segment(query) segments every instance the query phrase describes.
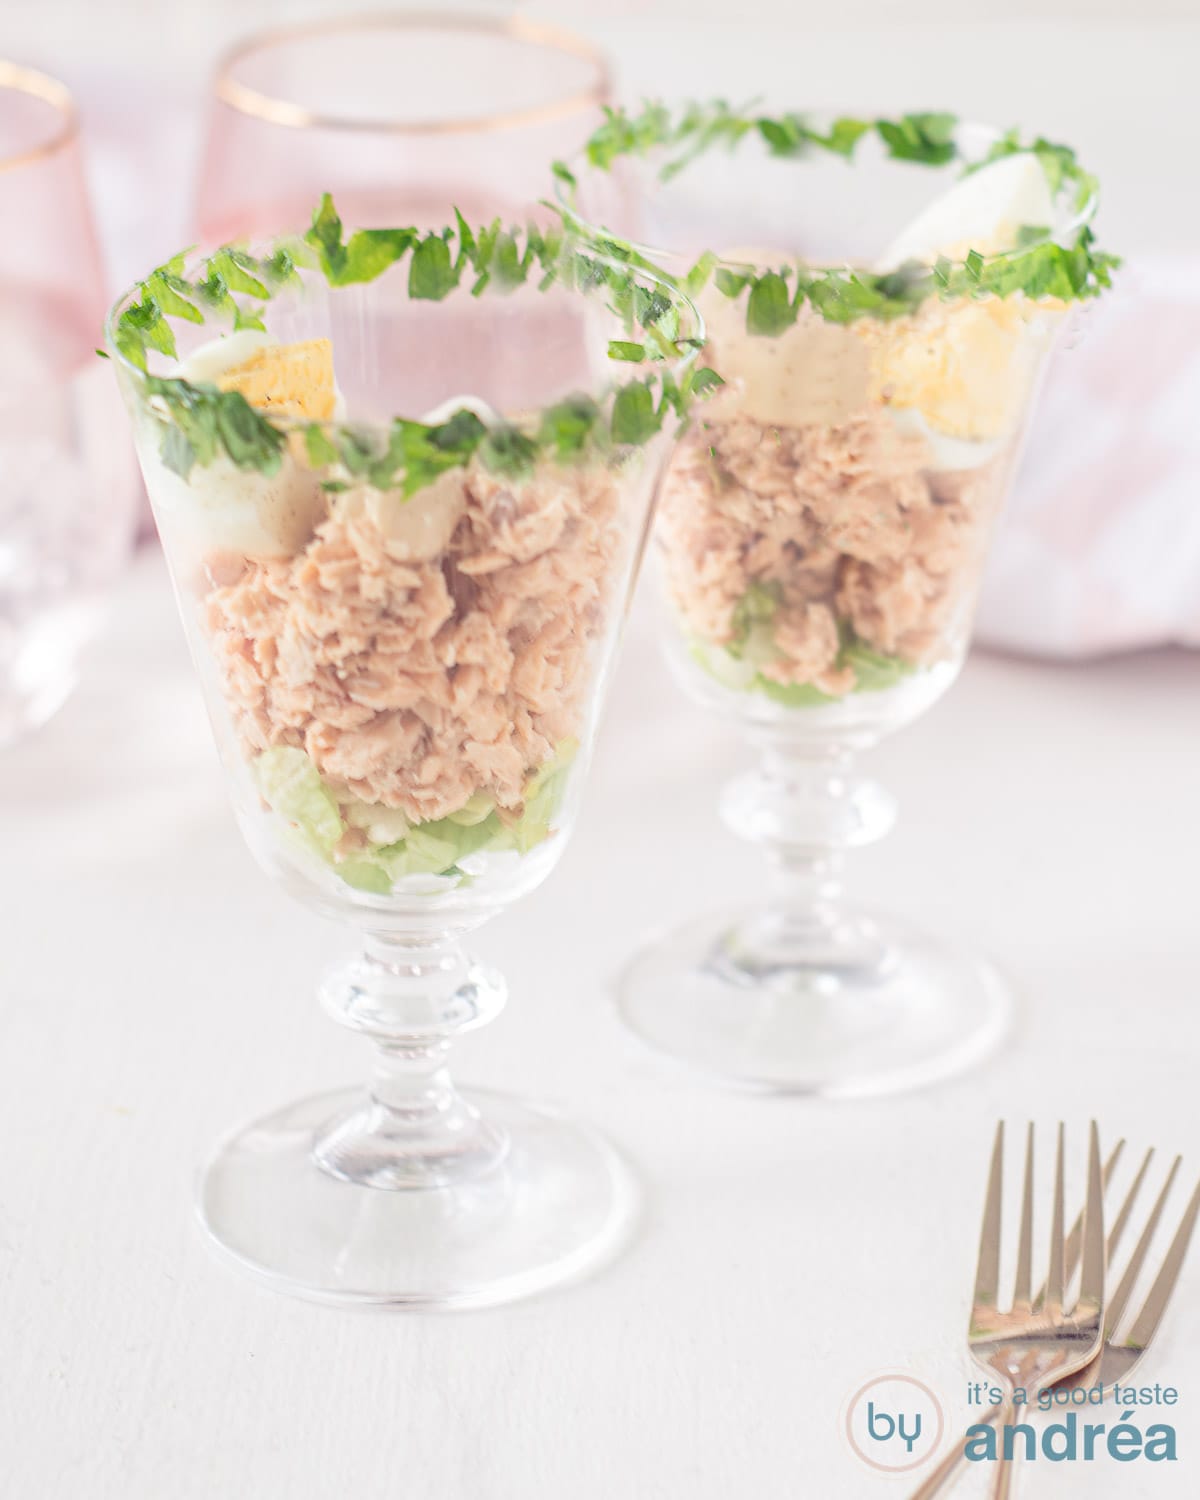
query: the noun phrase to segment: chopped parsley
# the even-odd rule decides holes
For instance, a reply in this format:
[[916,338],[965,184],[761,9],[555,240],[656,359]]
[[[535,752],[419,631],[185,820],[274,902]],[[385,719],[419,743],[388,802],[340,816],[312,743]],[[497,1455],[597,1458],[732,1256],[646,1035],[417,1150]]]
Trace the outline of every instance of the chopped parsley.
[[[909,113],[893,119],[840,116],[820,128],[796,112],[771,117],[721,100],[688,104],[675,113],[660,102],[647,102],[637,112],[610,108],[583,150],[587,165],[605,173],[623,156],[654,157],[660,181],[669,181],[714,148],[734,149],[748,136],[760,138],[772,156],[798,158],[821,150],[852,161],[863,138],[875,136],[892,159],[937,168],[958,164],[965,175],[1010,154],[1032,153],[1042,166],[1051,193],[1079,217],[1060,244],[1045,226],[1024,226],[1012,251],[985,257],[973,251],[961,263],[940,259],[933,267],[914,261],[888,272],[811,267],[802,262],[771,267],[721,265],[709,250],[679,282],[694,296],[712,279],[719,292],[732,299],[746,295],[746,320],[749,333],[776,337],[796,321],[805,303],[828,322],[848,323],[865,316],[887,321],[915,312],[927,299],[1014,295],[1074,301],[1095,297],[1108,287],[1120,259],[1098,249],[1087,219],[1097,196],[1096,178],[1081,167],[1072,148],[1038,137],[1027,143],[1015,129],[1000,136],[981,160],[967,160],[961,153],[958,116],[944,112]],[[572,206],[579,180],[567,164],[554,164],[561,204],[582,228],[608,249],[621,243],[596,226],[585,226]]]
[[[240,245],[225,246],[189,269],[187,251],[176,256],[141,281],[111,326],[112,344],[143,381],[145,392],[165,420],[160,453],[166,465],[184,477],[223,454],[239,468],[276,473],[289,432],[301,430],[309,464],[329,473],[324,486],[335,493],[358,481],[411,495],[476,456],[491,471],[514,478],[529,472],[543,454],[560,461],[577,459],[590,447],[641,446],[658,432],[669,409],[685,420],[692,401],[721,384],[713,371],[693,368],[702,341],[693,333],[681,332],[682,302],[630,246],[615,244],[606,256],[554,226],[504,229],[499,220],[473,230],[457,210],[455,225],[430,233],[409,227],[356,230],[347,235],[330,195],[323,197],[304,236],[284,238],[259,256]],[[398,418],[385,430],[321,423],[279,425],[240,395],[207,382],[151,374],[150,355],[178,358],[173,320],[202,325],[212,316],[234,329],[263,328],[262,310],[281,287],[297,283],[302,270],[320,273],[333,288],[370,282],[408,257],[408,296],[438,302],[465,285],[473,296],[510,291],[535,277],[539,290],[557,283],[584,292],[600,289],[630,336],[609,344],[613,361],[648,366],[649,374],[616,388],[609,403],[575,394],[543,411],[533,432],[505,423],[489,426],[466,408],[435,425]]]

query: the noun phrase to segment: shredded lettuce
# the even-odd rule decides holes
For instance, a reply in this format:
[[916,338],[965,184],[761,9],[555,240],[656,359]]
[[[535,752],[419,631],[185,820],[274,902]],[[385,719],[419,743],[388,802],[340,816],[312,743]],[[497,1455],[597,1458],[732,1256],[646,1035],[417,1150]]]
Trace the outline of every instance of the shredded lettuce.
[[292,747],[274,747],[262,753],[255,764],[259,788],[264,799],[278,813],[298,828],[312,845],[328,855],[346,830],[334,796],[325,786],[317,770],[303,750]]
[[525,803],[523,817],[508,830],[518,852],[524,854],[549,837],[552,821],[561,803],[568,772],[578,746],[577,741],[571,740],[560,746],[555,755],[530,778],[525,787]]
[[[561,743],[553,757],[527,779],[522,817],[505,821],[491,798],[477,791],[463,807],[441,819],[412,824],[395,810],[355,801],[340,803],[303,750],[279,746],[260,755],[254,765],[259,790],[270,807],[286,821],[304,845],[332,867],[344,883],[359,891],[389,895],[397,881],[416,875],[451,877],[461,886],[471,880],[460,863],[476,853],[514,851],[523,856],[548,838],[563,798],[567,776],[579,745],[574,739]],[[367,846],[340,860],[333,851],[350,826],[367,833]],[[386,833],[386,843],[371,834]]]
[[848,632],[844,638],[837,665],[852,667],[856,676],[855,692],[870,692],[888,689],[916,671],[916,665],[899,657],[877,652]]
[[760,644],[765,640],[773,644],[773,636],[770,628],[781,601],[782,589],[778,581],[756,581],[750,584],[734,607],[732,619],[733,635],[726,649],[730,655],[739,660],[748,657],[747,647]]
[[[787,708],[820,706],[841,701],[841,697],[824,692],[812,684],[781,684],[764,675],[761,668],[778,657],[773,621],[782,599],[781,585],[773,580],[752,582],[734,607],[732,619],[733,635],[726,646],[694,639],[690,644],[690,654],[706,673],[734,692],[756,692]],[[852,693],[882,691],[892,687],[917,669],[914,663],[876,651],[861,641],[845,621],[839,622],[840,646],[835,669],[851,668],[856,676]]]

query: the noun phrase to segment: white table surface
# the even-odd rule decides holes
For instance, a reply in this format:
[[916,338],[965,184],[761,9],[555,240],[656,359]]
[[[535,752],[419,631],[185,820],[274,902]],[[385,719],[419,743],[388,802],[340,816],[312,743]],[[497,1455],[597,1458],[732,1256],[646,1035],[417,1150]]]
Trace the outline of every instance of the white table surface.
[[[316,973],[348,940],[285,899],[254,867],[233,826],[159,558],[138,561],[82,688],[54,723],[0,760],[0,911],[0,1493],[26,1500],[393,1500],[726,1500],[735,1496],[852,1500],[906,1489],[859,1466],[838,1430],[841,1403],[876,1371],[906,1368],[935,1384],[955,1419],[965,1415],[963,1333],[985,1159],[995,1117],[1069,1121],[1077,1147],[1092,1113],[1107,1134],[1200,1156],[1196,831],[1200,824],[1200,659],[1162,654],[1072,670],[977,656],[944,704],[871,758],[904,810],[897,832],[855,861],[856,889],[956,930],[996,956],[1022,990],[1021,1018],[1009,1047],[969,1077],[917,1094],[851,1106],[774,1100],[715,1091],[646,1052],[617,1025],[606,986],[644,928],[739,894],[758,877],[757,855],[721,830],[713,807],[722,780],[743,760],[735,738],[679,698],[657,657],[644,604],[632,623],[581,825],[554,878],[480,934],[478,946],[507,970],[514,996],[504,1018],[460,1047],[464,1078],[541,1095],[601,1124],[635,1163],[646,1195],[640,1234],[624,1256],[591,1281],[506,1310],[445,1316],[346,1313],[281,1298],[241,1279],[207,1254],[190,1212],[194,1168],[219,1132],[292,1096],[359,1076],[366,1051],[322,1016],[312,998]],[[1178,1500],[1195,1495],[1200,1442],[1200,1253],[1193,1258],[1144,1377],[1180,1387],[1178,1465],[1065,1465],[1029,1475],[1028,1494]]]

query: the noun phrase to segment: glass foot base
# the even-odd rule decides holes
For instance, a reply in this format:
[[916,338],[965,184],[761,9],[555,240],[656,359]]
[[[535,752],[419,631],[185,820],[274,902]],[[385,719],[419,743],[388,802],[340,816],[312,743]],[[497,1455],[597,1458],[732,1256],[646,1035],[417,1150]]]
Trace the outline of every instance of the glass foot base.
[[697,919],[646,948],[620,978],[618,1004],[626,1023],[647,1043],[726,1082],[764,1090],[836,1097],[868,1096],[918,1087],[967,1069],[996,1046],[1006,1031],[1011,1009],[1009,993],[997,974],[977,958],[891,919],[859,923],[845,956],[836,957],[836,944],[810,949],[802,956],[783,942],[761,948],[745,941],[764,926],[755,914]]
[[278,1290],[325,1302],[449,1308],[494,1305],[530,1295],[593,1270],[619,1247],[632,1225],[636,1200],[634,1181],[621,1159],[600,1135],[542,1108],[475,1090],[468,1097],[509,1141],[500,1163],[450,1186],[395,1189],[361,1187],[334,1177],[316,1165],[312,1155],[314,1137],[330,1120],[361,1103],[359,1092],[350,1090],[306,1098],[248,1126],[223,1143],[203,1174],[198,1209],[206,1231],[222,1253]]

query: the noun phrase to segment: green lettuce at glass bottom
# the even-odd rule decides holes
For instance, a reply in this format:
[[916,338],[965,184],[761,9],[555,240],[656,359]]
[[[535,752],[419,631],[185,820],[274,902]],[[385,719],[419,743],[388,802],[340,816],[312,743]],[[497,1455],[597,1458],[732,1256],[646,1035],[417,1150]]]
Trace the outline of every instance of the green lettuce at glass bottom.
[[[564,792],[566,777],[579,744],[572,740],[561,743],[553,757],[527,779],[522,817],[505,823],[491,799],[478,792],[459,810],[438,820],[410,824],[394,810],[361,803],[340,803],[305,752],[295,747],[275,747],[262,753],[254,763],[255,778],[263,800],[286,822],[304,846],[328,864],[345,884],[368,893],[386,895],[405,877],[419,875],[455,878],[460,887],[471,880],[459,862],[478,852],[514,852],[524,855],[548,838]],[[385,842],[367,837],[366,846],[341,859],[334,852],[351,827],[364,828],[371,821],[399,826],[403,833]]]
[[848,667],[855,673],[855,686],[845,695],[831,695],[811,684],[782,684],[764,675],[760,667],[779,656],[768,619],[758,619],[749,624],[739,642],[728,648],[694,638],[689,644],[690,655],[705,672],[731,691],[759,693],[787,708],[815,707],[838,702],[854,693],[883,691],[896,685],[917,670],[916,663],[875,651],[857,638],[845,624],[840,627],[841,645],[834,666],[837,671]]

